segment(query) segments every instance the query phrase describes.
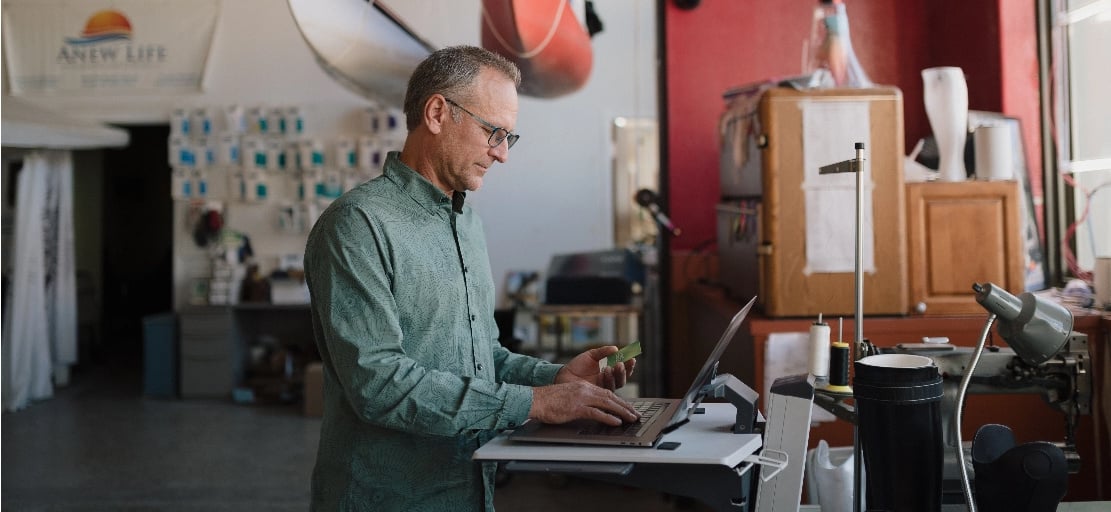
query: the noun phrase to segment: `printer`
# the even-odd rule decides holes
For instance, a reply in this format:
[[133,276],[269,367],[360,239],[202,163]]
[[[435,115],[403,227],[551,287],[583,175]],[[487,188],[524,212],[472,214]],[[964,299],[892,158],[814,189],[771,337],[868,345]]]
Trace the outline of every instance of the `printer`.
[[629,249],[613,249],[601,251],[554,255],[551,261],[545,285],[545,303],[565,305],[602,304],[631,304],[637,290],[643,286],[645,277],[645,266],[639,256]]

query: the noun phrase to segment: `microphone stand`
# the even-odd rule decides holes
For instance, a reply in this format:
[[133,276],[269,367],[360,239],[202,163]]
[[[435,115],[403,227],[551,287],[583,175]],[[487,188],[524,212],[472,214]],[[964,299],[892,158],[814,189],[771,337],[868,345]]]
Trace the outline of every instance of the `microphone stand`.
[[635,194],[634,198],[637,204],[649,211],[660,228],[669,232],[674,236],[679,236],[682,232],[678,227],[674,226],[670,219],[660,209],[658,203],[658,197],[655,193],[648,189],[641,189]]

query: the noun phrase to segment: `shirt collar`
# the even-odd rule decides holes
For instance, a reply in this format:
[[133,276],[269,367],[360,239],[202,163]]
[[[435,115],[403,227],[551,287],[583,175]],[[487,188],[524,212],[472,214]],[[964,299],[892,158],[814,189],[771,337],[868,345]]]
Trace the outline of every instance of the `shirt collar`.
[[459,214],[463,213],[463,208],[466,196],[466,191],[453,191],[452,202],[452,208],[454,212]]
[[424,208],[433,214],[441,210],[450,210],[456,213],[462,213],[466,194],[460,191],[454,191],[452,198],[448,197],[423,176],[400,161],[400,151],[390,151],[387,155],[383,171],[384,175]]

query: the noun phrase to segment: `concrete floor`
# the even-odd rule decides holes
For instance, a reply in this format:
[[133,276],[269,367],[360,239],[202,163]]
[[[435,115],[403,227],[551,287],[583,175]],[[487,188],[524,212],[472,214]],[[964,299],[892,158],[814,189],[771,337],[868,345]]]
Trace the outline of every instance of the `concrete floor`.
[[[75,371],[70,386],[58,390],[55,397],[14,413],[5,412],[2,417],[2,466],[0,508],[5,511],[302,511],[308,510],[309,481],[318,441],[320,420],[301,416],[298,406],[243,406],[220,400],[167,400],[142,398],[139,371],[104,367]],[[689,501],[670,498],[659,493],[570,478],[516,473],[496,494],[498,511],[610,511],[620,508],[646,512],[692,509]]]

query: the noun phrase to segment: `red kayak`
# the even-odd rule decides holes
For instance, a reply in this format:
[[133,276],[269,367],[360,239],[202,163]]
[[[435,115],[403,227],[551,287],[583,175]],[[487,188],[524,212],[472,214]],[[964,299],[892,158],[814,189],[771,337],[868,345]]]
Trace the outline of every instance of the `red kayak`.
[[578,19],[568,0],[483,0],[481,39],[483,47],[504,56],[517,64],[522,72],[521,94],[552,99],[581,89],[589,77],[592,65],[592,50],[588,33]]

